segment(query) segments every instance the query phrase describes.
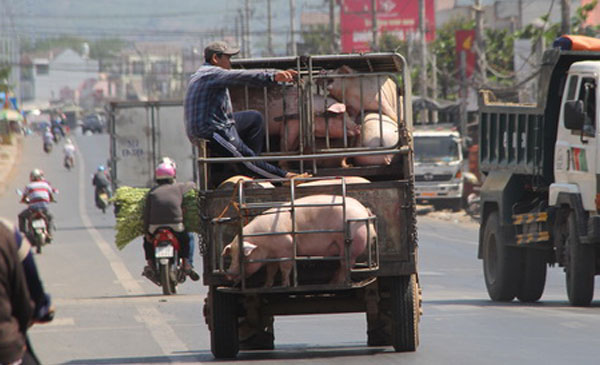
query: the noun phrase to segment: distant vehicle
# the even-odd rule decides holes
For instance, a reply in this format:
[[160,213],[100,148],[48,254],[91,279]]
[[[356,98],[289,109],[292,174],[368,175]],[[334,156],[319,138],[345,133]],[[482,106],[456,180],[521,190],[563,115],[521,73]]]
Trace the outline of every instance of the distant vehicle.
[[462,150],[462,139],[456,130],[438,125],[432,128],[416,127],[414,132],[415,164],[415,188],[416,198],[418,203],[426,202],[432,204],[436,209],[449,208],[456,211],[462,208],[463,196],[463,180],[462,173],[464,162]]
[[104,116],[95,112],[94,114],[90,114],[84,117],[82,128],[82,132],[85,133],[90,130],[93,133],[103,133],[105,129],[106,124],[106,120]]

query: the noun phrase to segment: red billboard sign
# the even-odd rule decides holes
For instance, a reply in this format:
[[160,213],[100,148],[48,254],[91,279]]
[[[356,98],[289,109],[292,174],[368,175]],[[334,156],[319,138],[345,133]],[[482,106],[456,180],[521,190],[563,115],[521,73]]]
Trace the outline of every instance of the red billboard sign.
[[472,30],[455,30],[456,54],[456,64],[458,68],[461,67],[461,53],[465,51],[466,69],[466,77],[469,78],[473,73],[475,67],[476,59],[476,55],[474,51],[475,39],[475,32],[472,28]]
[[[343,52],[365,52],[371,50],[372,36],[372,23],[373,15],[371,5],[373,0],[341,0],[340,14],[341,42]],[[419,0],[375,0],[375,5],[378,35],[385,33],[396,35],[400,40],[406,40],[412,35],[417,35],[419,26]],[[425,0],[426,34],[427,41],[432,41],[435,37],[435,17],[434,0]]]

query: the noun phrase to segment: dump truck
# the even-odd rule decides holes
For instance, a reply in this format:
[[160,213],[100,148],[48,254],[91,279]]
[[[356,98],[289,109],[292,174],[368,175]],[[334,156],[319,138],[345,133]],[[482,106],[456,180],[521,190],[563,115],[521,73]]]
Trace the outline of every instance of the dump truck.
[[[261,88],[244,87],[230,88],[234,110],[253,109],[260,111],[267,121],[265,151],[257,157],[223,157],[212,155],[209,144],[201,143],[198,149],[199,203],[202,218],[200,250],[203,255],[203,283],[209,288],[203,313],[211,335],[211,351],[216,358],[231,358],[238,354],[242,337],[241,324],[267,332],[265,349],[273,349],[273,318],[278,316],[352,312],[365,313],[367,324],[367,345],[372,346],[392,346],[397,351],[416,351],[419,341],[418,327],[421,313],[421,298],[417,269],[417,239],[414,186],[410,71],[403,56],[393,53],[360,54],[265,58],[232,60],[233,69],[296,69],[300,79],[293,85],[277,85]],[[289,257],[250,259],[238,250],[239,255],[223,256],[224,248],[232,241],[242,245],[245,238],[243,228],[249,222],[276,209],[284,209],[292,214],[292,221],[302,198],[321,194],[335,195],[343,206],[349,198],[356,199],[373,213],[367,220],[376,228],[376,236],[353,266],[348,266],[343,283],[330,283],[332,273],[348,260],[348,252],[333,256],[297,255],[299,236],[320,233],[310,229],[257,233],[253,236],[292,235],[295,253]],[[325,118],[326,125],[330,121],[317,100],[330,98],[330,85],[336,82],[341,88],[339,101],[349,107],[351,94],[362,96],[375,81],[380,87],[384,82],[393,82],[394,104],[395,126],[396,140],[391,144],[364,146],[345,132],[334,140],[326,129],[319,134],[316,119]],[[223,172],[237,163],[261,159],[285,165],[291,170],[311,173],[313,177],[291,181],[286,179],[242,180],[226,185],[221,182],[232,175]],[[394,118],[384,115],[382,91],[378,91],[378,105],[367,108],[364,104],[354,109],[356,120],[344,115],[341,121],[344,127],[355,121],[364,128],[367,120],[382,123]],[[283,286],[281,277],[276,278],[274,284],[265,286],[265,266],[291,261],[293,268],[289,285]],[[241,270],[239,281],[228,279],[228,269],[234,259]],[[248,277],[244,271],[248,264],[263,264],[263,268]],[[346,248],[351,240],[347,227],[350,222],[346,220],[340,232],[346,236]],[[291,125],[299,135],[297,143],[288,142]],[[276,103],[282,103],[282,115],[272,115]],[[386,156],[383,163],[367,163],[381,156]],[[361,176],[365,181],[352,184],[349,180]],[[335,71],[344,67],[352,69],[352,73]],[[335,181],[329,185],[318,184],[320,180]],[[275,128],[281,132],[277,137],[270,132]],[[382,133],[387,127],[380,124],[377,129]],[[272,100],[272,95],[284,96],[277,101]],[[293,112],[287,113],[285,108],[294,108]],[[339,163],[348,158],[349,164]],[[285,96],[292,94],[292,102]]]
[[588,306],[593,299],[594,278],[599,272],[600,214],[600,179],[598,163],[598,94],[596,90],[600,76],[600,52],[564,50],[553,48],[544,53],[539,74],[538,102],[530,105],[494,102],[490,93],[485,91],[480,94],[479,167],[486,179],[481,189],[481,221],[479,236],[478,258],[482,259],[485,282],[490,298],[495,301],[512,301],[515,297],[524,302],[536,302],[543,294],[548,266],[557,265],[564,269],[569,303],[576,306]]

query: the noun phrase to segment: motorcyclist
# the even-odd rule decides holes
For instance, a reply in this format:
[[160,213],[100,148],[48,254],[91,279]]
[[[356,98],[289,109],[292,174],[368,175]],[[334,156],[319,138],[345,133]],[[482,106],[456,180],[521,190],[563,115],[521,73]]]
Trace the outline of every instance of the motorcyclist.
[[56,115],[56,116],[51,122],[52,132],[54,133],[58,133],[61,137],[65,137],[65,133],[63,125],[63,121],[60,115]]
[[96,172],[93,176],[92,183],[95,187],[95,202],[97,207],[101,205],[100,199],[100,195],[103,191],[107,193],[109,199],[112,195],[110,179],[103,165],[99,165]]
[[53,218],[48,208],[48,203],[56,201],[55,196],[56,190],[44,178],[44,174],[42,170],[36,168],[30,172],[30,183],[26,186],[22,196],[21,203],[28,204],[28,207],[19,214],[19,228],[21,232],[27,232],[27,221],[35,211],[40,211],[44,213],[48,224],[48,236],[50,240],[52,236]]
[[147,264],[142,274],[151,279],[156,278],[155,265],[155,253],[152,241],[152,236],[159,227],[167,227],[171,229],[176,237],[180,245],[179,255],[182,257],[182,269],[194,281],[199,280],[199,276],[193,269],[189,261],[189,236],[183,224],[183,211],[182,207],[184,194],[195,186],[193,182],[183,183],[175,182],[176,170],[174,163],[168,162],[163,162],[156,167],[155,174],[157,185],[152,188],[147,196],[144,208],[144,248]]
[[75,165],[74,164],[74,157],[76,150],[76,149],[70,138],[65,139],[65,143],[63,148],[65,165],[68,158],[71,162],[71,166]]
[[51,127],[47,127],[44,133],[43,138],[43,142],[44,146],[48,145],[52,145],[54,138],[54,136],[50,128]]

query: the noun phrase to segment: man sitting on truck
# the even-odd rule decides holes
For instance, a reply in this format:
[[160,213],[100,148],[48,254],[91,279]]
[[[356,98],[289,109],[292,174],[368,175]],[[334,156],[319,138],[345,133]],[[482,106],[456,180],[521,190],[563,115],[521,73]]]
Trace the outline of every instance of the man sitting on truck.
[[[265,131],[263,117],[258,111],[252,110],[233,112],[231,100],[228,87],[236,86],[240,87],[247,86],[263,87],[275,84],[279,82],[293,82],[298,73],[294,70],[276,70],[272,71],[262,70],[232,70],[230,58],[239,53],[239,49],[230,47],[224,42],[218,41],[210,44],[204,50],[205,63],[192,76],[186,94],[184,107],[185,115],[186,131],[191,142],[197,144],[200,139],[208,140],[210,149],[213,154],[226,157],[254,157],[262,152],[265,135]],[[268,178],[291,178],[299,175],[286,171],[272,164],[263,161],[243,162],[246,174]]]

